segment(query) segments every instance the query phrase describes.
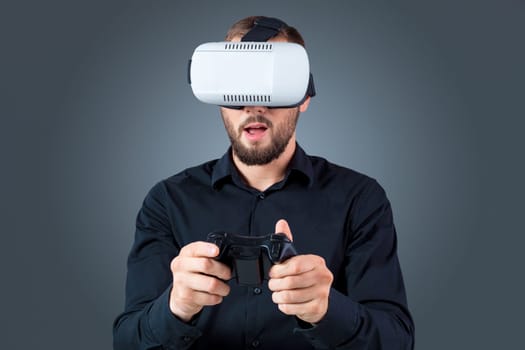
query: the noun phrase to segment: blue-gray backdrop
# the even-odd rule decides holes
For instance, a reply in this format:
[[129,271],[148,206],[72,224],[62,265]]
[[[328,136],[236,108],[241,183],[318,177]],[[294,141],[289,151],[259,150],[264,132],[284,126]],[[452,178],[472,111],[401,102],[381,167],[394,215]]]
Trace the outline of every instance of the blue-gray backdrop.
[[0,130],[1,174],[1,277],[0,347],[4,349],[111,349],[111,323],[123,307],[126,256],[132,243],[135,216],[147,191],[154,183],[185,168],[222,155],[228,144],[216,107],[203,105],[194,98],[186,81],[186,62],[198,43],[221,40],[228,26],[244,16],[258,14],[279,17],[300,29],[306,40],[318,93],[300,120],[297,138],[306,151],[375,177],[384,186],[393,205],[398,232],[399,252],[411,309],[416,322],[416,349],[506,349],[519,347],[523,332],[524,294],[523,251],[524,167],[523,148],[525,29],[524,2],[519,0],[405,1],[63,1],[3,1],[0,12],[2,109]]

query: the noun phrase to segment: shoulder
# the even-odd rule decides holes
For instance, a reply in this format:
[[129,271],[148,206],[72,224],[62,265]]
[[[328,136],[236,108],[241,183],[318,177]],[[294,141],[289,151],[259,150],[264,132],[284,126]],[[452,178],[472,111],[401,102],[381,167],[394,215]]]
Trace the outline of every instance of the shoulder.
[[167,193],[176,192],[186,189],[193,189],[201,187],[210,187],[212,175],[214,167],[218,160],[217,158],[195,166],[190,167],[157,182],[149,191],[148,196],[158,197],[165,196]]
[[373,186],[380,186],[375,179],[363,173],[348,167],[334,163],[322,157],[318,156],[308,155],[312,165],[315,181],[320,185],[331,184],[335,186],[341,185],[348,186],[366,187]]
[[376,206],[388,205],[388,199],[385,190],[375,178],[353,169],[332,162],[322,157],[309,155],[313,170],[314,180],[312,186],[320,192],[329,194],[329,195],[349,203],[353,206],[371,205]]
[[348,205],[349,215],[352,225],[356,227],[372,217],[384,217],[387,222],[392,222],[392,215],[391,204],[384,189],[376,179],[357,171],[341,165],[335,164],[323,158],[311,156],[312,164],[315,170],[316,177],[316,181],[321,191],[330,195],[332,201],[339,201]]
[[205,183],[209,185],[212,176],[213,170],[215,166],[219,159],[214,159],[198,165],[186,169],[163,180],[162,182],[166,184],[171,185],[185,184],[189,182],[200,183]]

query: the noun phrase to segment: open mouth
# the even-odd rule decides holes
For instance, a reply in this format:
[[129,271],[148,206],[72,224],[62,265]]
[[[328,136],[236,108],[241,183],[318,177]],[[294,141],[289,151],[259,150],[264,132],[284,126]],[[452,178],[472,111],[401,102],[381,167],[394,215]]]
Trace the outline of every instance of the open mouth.
[[262,133],[268,129],[268,128],[265,124],[259,123],[251,123],[244,128],[244,131],[251,135],[254,135]]
[[248,133],[252,135],[254,135],[260,133],[261,133],[267,130],[267,128],[265,127],[251,127],[243,129]]

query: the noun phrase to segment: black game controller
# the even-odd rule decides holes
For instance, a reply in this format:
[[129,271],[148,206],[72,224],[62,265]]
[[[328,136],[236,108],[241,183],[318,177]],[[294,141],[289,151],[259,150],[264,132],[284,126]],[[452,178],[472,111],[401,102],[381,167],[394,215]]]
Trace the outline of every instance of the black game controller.
[[226,264],[231,267],[238,284],[250,286],[260,285],[264,280],[268,280],[268,271],[273,264],[279,263],[293,256],[298,255],[290,240],[283,234],[278,233],[259,236],[250,236],[234,234],[226,232],[210,232],[207,237],[207,241],[216,244],[219,248],[219,254],[216,259]]

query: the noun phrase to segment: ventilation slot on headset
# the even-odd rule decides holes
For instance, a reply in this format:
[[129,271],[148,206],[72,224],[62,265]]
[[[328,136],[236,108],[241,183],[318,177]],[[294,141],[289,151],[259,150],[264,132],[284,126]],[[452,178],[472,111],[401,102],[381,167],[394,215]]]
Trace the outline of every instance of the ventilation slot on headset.
[[272,51],[272,44],[264,43],[225,43],[224,49],[226,50],[245,51]]
[[229,94],[225,94],[227,95],[223,95],[223,101],[226,102],[238,102],[243,103],[241,102],[262,103],[270,103],[271,101],[271,95],[251,95]]

